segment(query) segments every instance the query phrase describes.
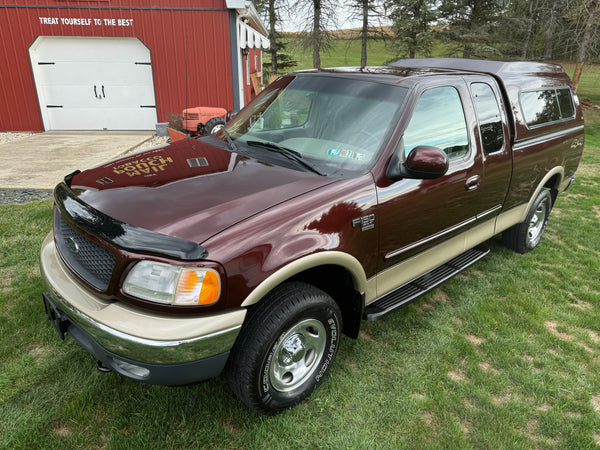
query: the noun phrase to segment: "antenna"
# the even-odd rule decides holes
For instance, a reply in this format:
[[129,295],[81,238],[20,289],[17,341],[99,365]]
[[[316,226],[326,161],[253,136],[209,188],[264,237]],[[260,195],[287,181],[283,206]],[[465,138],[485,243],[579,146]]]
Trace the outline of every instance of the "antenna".
[[184,110],[188,109],[188,27],[185,27],[185,81],[185,108]]

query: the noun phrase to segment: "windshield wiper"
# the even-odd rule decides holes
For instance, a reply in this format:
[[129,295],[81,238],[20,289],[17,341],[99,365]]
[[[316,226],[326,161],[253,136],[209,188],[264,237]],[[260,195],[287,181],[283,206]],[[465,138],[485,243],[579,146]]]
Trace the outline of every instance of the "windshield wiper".
[[222,128],[222,132],[223,131],[230,149],[235,152],[238,152],[237,146],[234,143],[232,138],[228,131],[224,128]]
[[326,174],[322,172],[318,169],[309,163],[305,161],[300,153],[296,151],[279,145],[271,142],[249,140],[245,143],[250,146],[261,147],[266,149],[280,154],[298,163],[307,169],[321,176],[326,176]]

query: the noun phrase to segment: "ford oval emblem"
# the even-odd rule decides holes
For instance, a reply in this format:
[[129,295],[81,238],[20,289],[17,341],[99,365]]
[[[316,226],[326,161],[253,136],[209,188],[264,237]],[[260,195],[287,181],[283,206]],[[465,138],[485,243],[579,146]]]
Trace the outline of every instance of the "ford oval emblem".
[[69,250],[73,253],[77,254],[79,251],[79,247],[76,241],[71,237],[67,237],[66,239],[65,237],[65,242]]

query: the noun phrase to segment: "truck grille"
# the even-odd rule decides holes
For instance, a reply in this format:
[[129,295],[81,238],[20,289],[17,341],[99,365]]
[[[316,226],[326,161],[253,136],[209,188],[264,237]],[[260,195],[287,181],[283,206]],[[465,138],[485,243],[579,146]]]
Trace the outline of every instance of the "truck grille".
[[105,291],[108,287],[112,274],[116,260],[115,255],[106,249],[91,241],[71,228],[62,218],[59,212],[55,210],[54,219],[55,239],[58,250],[69,267],[80,277],[101,291]]

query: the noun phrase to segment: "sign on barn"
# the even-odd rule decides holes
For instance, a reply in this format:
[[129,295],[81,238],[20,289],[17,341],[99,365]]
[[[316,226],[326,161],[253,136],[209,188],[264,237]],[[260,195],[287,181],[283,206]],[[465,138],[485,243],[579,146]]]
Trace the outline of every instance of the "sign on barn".
[[252,79],[261,73],[262,49],[270,47],[266,31],[252,2],[243,0],[8,0],[0,7],[0,28],[2,32],[3,50],[0,54],[0,131],[87,130],[153,130],[157,122],[165,122],[169,113],[181,113],[184,108],[199,106],[219,107],[229,110],[242,108],[255,94]]

